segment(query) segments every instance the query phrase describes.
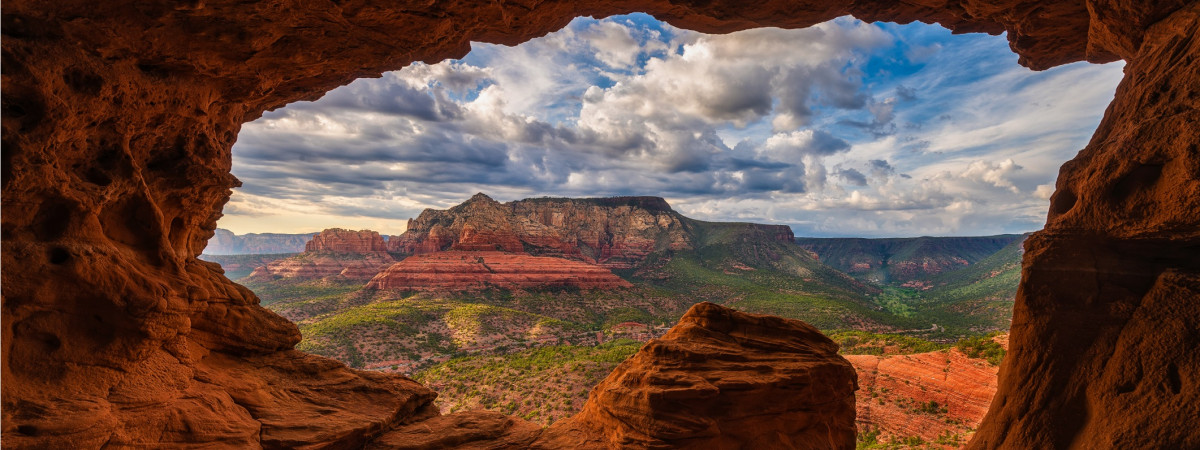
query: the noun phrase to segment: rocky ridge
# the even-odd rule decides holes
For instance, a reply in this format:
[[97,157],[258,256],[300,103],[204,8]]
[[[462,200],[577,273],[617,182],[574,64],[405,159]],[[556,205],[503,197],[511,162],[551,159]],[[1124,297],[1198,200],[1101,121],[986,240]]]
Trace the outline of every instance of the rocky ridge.
[[880,284],[901,283],[925,278],[973,264],[995,253],[1009,244],[1023,239],[1023,235],[1000,235],[976,237],[932,237],[871,239],[857,238],[796,238],[797,244],[817,255],[821,262],[853,276]]
[[[525,252],[537,256],[551,256],[577,260],[614,269],[628,269],[637,266],[652,252],[667,250],[689,250],[696,246],[695,222],[673,211],[664,199],[656,197],[621,197],[586,199],[542,198],[500,203],[481,193],[463,203],[447,210],[428,209],[409,222],[406,233],[389,239],[389,249],[396,253],[419,254],[445,250]],[[783,241],[792,239],[791,229],[785,226],[740,224]]]
[[387,252],[388,250],[383,237],[377,232],[369,230],[354,231],[338,228],[331,228],[313,236],[305,245],[305,252],[363,253],[372,253]]
[[313,280],[331,278],[350,280],[369,280],[385,268],[396,262],[395,258],[387,252],[385,242],[378,232],[368,230],[352,231],[333,227],[315,235],[305,245],[305,252],[285,258],[272,261],[253,270],[248,278],[255,280],[269,280],[283,278],[302,280]]
[[204,254],[209,255],[275,254],[296,253],[305,250],[305,243],[309,241],[315,233],[286,234],[282,233],[252,233],[241,235],[237,235],[226,229],[217,228],[204,249]]
[[521,289],[556,287],[570,287],[584,289],[609,289],[632,286],[629,282],[622,279],[603,267],[560,258],[531,256],[526,254],[494,251],[445,251],[411,256],[386,268],[373,277],[367,285],[367,289],[383,289],[429,291],[468,291],[488,288]]

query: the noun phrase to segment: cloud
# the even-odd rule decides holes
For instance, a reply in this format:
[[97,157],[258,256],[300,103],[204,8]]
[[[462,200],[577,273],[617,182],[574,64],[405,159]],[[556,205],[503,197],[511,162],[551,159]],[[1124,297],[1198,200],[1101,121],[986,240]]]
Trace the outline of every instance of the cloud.
[[477,44],[464,60],[413,66],[335,89],[316,102],[298,102],[245,125],[234,150],[234,174],[245,182],[228,205],[222,224],[257,231],[296,229],[281,221],[354,227],[372,219],[389,228],[426,207],[448,207],[481,190],[502,201],[535,196],[663,195],[685,214],[712,220],[755,220],[794,225],[798,234],[971,234],[1028,230],[1041,225],[1057,166],[1082,146],[1119,77],[1120,67],[1073,65],[1035,74],[1019,67],[1001,37],[951,36],[948,31],[928,25],[876,25],[843,18],[801,30],[759,29],[713,36],[675,28],[640,14],[596,20],[579,18],[562,30],[515,47]]

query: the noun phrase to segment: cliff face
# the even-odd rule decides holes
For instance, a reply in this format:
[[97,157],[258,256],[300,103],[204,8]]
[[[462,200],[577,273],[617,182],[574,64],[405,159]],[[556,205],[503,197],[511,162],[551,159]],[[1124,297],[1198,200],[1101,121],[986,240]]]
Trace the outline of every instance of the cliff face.
[[314,280],[334,277],[347,280],[369,280],[385,268],[397,261],[387,252],[385,242],[378,232],[368,230],[354,231],[337,228],[332,228],[315,235],[305,245],[305,252],[285,258],[274,260],[253,270],[249,276],[252,280],[267,281],[279,278],[285,278],[301,280]]
[[857,421],[860,430],[874,430],[879,432],[880,441],[886,441],[892,437],[918,436],[930,442],[942,437],[957,436],[959,443],[965,443],[984,416],[996,391],[998,367],[989,365],[985,360],[968,358],[956,349],[907,355],[878,356],[868,355],[845,355],[858,373],[859,388],[856,401]]
[[305,245],[305,252],[365,253],[386,252],[387,247],[383,238],[378,232],[368,230],[354,231],[331,227],[314,236]]
[[412,256],[390,266],[371,279],[366,288],[429,291],[451,291],[478,290],[492,287],[510,289],[524,289],[554,287],[571,287],[583,289],[608,289],[633,286],[603,267],[559,258],[530,256],[525,254],[488,251],[450,251]]
[[214,231],[214,235],[208,242],[203,254],[210,255],[274,254],[291,253],[297,253],[305,250],[305,243],[312,238],[313,233],[290,234],[274,233],[252,233],[241,235],[237,235],[228,230],[219,228]]
[[1075,61],[1127,61],[1125,77],[1092,142],[1062,168],[1045,229],[1028,240],[1008,355],[994,404],[971,445],[977,448],[1200,447],[1200,435],[1186,420],[1200,415],[1199,309],[1200,185],[1200,6],[1193,1],[1071,0],[1052,2],[1009,0],[893,2],[771,1],[755,4],[645,0],[518,3],[441,2],[410,6],[367,0],[315,5],[228,1],[122,2],[12,0],[3,5],[2,242],[3,441],[6,447],[83,448],[185,444],[354,447],[393,427],[423,418],[418,411],[430,392],[402,378],[349,370],[338,364],[291,350],[300,339],[296,326],[259,306],[256,296],[226,279],[216,265],[197,260],[238,180],[230,174],[231,148],[241,124],[293,101],[311,99],[352,80],[422,62],[463,56],[472,41],[515,44],[560,28],[573,18],[643,11],[686,29],[719,33],[755,27],[804,27],[849,13],[866,20],[939,23],[958,32],[1006,33],[1022,65],[1040,69]]
[[529,199],[501,204],[482,194],[477,194],[466,202],[448,210],[425,210],[416,220],[410,220],[407,231],[389,242],[391,252],[417,254],[446,250],[527,252],[534,255],[574,259],[611,268],[631,268],[638,264],[650,253],[657,250],[679,250],[692,248],[693,242],[683,218],[673,211],[662,198],[642,197],[599,199]]

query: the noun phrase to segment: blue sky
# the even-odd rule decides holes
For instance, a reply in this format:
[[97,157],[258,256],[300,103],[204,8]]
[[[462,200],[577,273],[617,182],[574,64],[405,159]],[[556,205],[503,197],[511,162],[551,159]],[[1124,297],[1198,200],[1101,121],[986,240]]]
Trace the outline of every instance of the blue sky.
[[978,235],[1030,231],[1041,228],[1058,167],[1086,144],[1121,78],[1122,64],[1092,65],[1077,63],[1037,73],[1018,66],[1003,36],[958,35],[934,25],[869,24],[845,17],[803,30],[759,29],[723,35],[707,35],[673,27],[641,14],[602,19],[578,18],[562,30],[515,47],[476,43],[465,59],[413,66],[335,89],[316,102],[297,102],[245,125],[234,148],[234,173],[245,183],[234,194],[219,225],[237,232],[306,232],[334,226],[372,229],[395,235],[424,208],[446,208],[482,191],[501,201],[543,196],[658,195],[691,218],[789,224],[799,236],[863,236]]

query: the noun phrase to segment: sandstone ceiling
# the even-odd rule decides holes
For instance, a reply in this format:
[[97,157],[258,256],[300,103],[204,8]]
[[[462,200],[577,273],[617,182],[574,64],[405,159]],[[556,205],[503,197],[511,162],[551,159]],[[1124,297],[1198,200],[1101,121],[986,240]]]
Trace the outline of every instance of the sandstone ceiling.
[[[1200,3],[1181,0],[1036,0],[768,1],[757,4],[735,1],[421,1],[57,1],[13,0],[3,8],[2,313],[3,443],[16,447],[92,448],[106,445],[361,446],[395,427],[429,419],[431,391],[403,378],[349,370],[338,363],[291,350],[300,338],[296,326],[260,307],[254,294],[226,279],[216,265],[197,260],[237,180],[230,175],[230,150],[241,124],[292,101],[316,98],[338,85],[410,64],[463,56],[473,41],[513,44],[556,30],[576,16],[645,12],[683,28],[719,33],[761,26],[804,27],[848,13],[865,20],[936,22],[958,32],[1006,33],[1022,64],[1036,70],[1075,61],[1127,60],[1126,76],[1091,143],[1062,168],[1045,229],[1028,240],[1010,345],[995,403],[971,445],[976,448],[1200,447],[1200,433],[1190,424],[1200,413],[1200,307],[1200,28]],[[437,423],[475,426],[480,432],[428,441],[440,447],[531,432],[503,417],[450,417]],[[642,428],[640,436],[701,445],[705,436]],[[757,380],[758,389],[787,388],[785,381]],[[640,354],[634,374],[657,362]],[[789,345],[760,332],[753,342]],[[594,414],[573,422],[605,426]],[[653,409],[630,417],[659,417]],[[673,345],[687,346],[686,332]]]

